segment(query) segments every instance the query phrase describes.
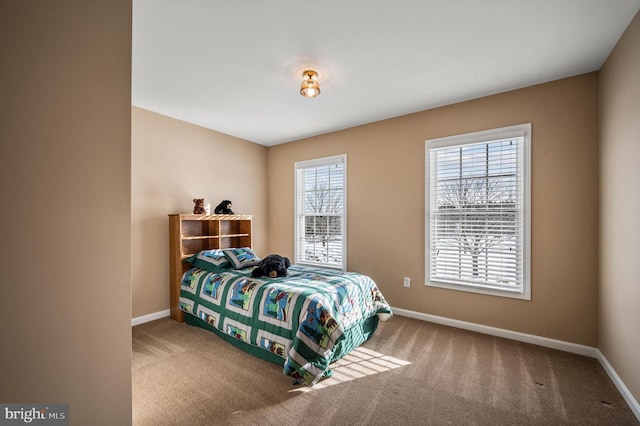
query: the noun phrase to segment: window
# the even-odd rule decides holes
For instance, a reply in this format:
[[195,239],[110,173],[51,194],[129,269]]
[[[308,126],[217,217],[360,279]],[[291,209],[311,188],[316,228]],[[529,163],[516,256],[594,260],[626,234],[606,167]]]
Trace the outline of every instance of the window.
[[295,253],[295,263],[336,268],[346,270],[346,155],[341,155],[295,163],[296,176],[295,183],[296,189],[295,208],[296,212]]
[[426,256],[426,285],[530,300],[530,148],[531,124],[510,127],[426,141]]

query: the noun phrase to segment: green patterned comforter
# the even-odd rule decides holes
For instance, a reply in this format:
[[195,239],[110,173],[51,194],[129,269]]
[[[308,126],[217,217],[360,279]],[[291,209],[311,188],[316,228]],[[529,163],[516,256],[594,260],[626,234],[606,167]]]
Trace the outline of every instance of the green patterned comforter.
[[[212,328],[223,334],[276,355],[283,360],[284,374],[295,378],[300,384],[313,385],[324,376],[330,375],[329,364],[341,357],[368,339],[377,325],[376,315],[384,321],[391,316],[391,309],[373,280],[362,274],[292,265],[287,277],[278,278],[251,278],[251,267],[239,270],[229,269],[216,273],[193,268],[184,273],[182,280],[180,306],[183,311],[203,320]],[[376,320],[371,333],[363,332],[364,324]]]

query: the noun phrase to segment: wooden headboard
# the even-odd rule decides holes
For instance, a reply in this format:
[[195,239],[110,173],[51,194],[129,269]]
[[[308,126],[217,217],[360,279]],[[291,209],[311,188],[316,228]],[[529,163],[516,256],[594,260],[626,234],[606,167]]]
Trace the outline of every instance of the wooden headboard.
[[179,303],[181,280],[183,273],[192,267],[185,259],[202,250],[226,248],[252,247],[252,215],[207,215],[185,214],[169,214],[170,249],[170,314],[172,319],[180,322],[184,321],[183,313],[179,307]]

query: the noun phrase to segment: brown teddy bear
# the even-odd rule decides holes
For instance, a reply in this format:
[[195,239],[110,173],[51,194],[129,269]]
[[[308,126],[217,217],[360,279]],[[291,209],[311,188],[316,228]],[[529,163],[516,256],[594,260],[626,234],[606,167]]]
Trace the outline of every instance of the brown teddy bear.
[[204,201],[203,197],[198,199],[192,199],[195,204],[193,212],[195,214],[205,214],[206,212],[204,205]]

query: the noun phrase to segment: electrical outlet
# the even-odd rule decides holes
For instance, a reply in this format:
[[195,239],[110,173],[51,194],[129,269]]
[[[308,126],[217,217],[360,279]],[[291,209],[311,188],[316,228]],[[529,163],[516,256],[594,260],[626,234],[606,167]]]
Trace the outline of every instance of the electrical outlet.
[[410,278],[408,277],[404,277],[404,287],[405,287],[409,288],[410,286]]

